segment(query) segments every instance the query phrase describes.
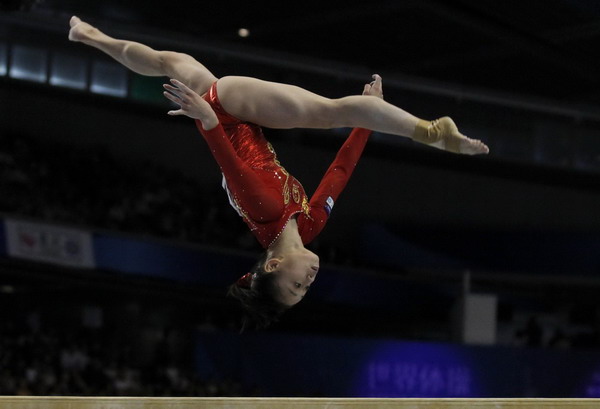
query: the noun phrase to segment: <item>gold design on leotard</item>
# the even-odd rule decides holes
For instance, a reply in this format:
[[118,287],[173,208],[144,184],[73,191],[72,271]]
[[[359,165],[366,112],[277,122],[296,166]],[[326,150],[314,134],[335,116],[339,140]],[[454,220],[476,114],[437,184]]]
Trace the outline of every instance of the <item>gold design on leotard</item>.
[[310,205],[309,205],[307,197],[304,195],[303,194],[302,201],[302,210],[305,215],[311,219],[312,219],[310,216]]
[[[290,198],[289,183],[289,179],[290,175],[280,163],[277,157],[274,149],[271,143],[267,143],[267,147],[270,152],[274,155],[274,163],[280,168],[281,172],[285,175],[286,179],[283,188],[283,197],[285,205],[289,204]],[[298,201],[295,202],[298,203]]]
[[270,153],[272,153],[274,156],[274,163],[279,167],[283,168],[280,163],[278,159],[275,151],[271,143],[267,143],[267,147]]
[[289,187],[286,183],[284,186],[283,192],[284,204],[286,205],[288,204],[290,199]]
[[299,185],[293,184],[292,191],[292,196],[295,203],[300,203],[300,194],[298,186]]

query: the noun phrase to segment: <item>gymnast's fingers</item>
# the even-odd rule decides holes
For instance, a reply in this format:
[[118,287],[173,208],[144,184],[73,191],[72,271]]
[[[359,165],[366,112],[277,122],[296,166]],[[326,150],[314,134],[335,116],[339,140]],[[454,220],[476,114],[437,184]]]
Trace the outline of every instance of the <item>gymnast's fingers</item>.
[[175,116],[182,115],[186,115],[186,113],[181,109],[177,110],[172,110],[167,112],[168,115]]
[[170,92],[164,91],[163,94],[166,98],[179,105],[183,104],[181,98],[175,95]]
[[374,89],[379,93],[382,93],[382,78],[378,74],[374,74],[373,77],[374,81],[371,84]]
[[365,84],[364,87],[362,94],[363,95],[369,95],[370,93],[371,85],[369,84]]
[[177,87],[174,87],[168,84],[164,84],[163,87],[171,93],[176,95],[178,97],[183,99],[185,93]]
[[172,79],[169,81],[186,94],[195,94],[195,92],[180,81],[176,79]]

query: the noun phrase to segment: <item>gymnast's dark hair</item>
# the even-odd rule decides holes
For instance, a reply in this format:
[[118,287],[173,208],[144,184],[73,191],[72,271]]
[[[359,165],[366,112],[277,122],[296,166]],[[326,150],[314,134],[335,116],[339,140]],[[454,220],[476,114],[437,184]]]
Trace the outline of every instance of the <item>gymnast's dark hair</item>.
[[244,312],[241,332],[250,327],[257,329],[262,329],[268,327],[271,323],[276,322],[283,313],[290,307],[278,301],[276,297],[279,290],[275,282],[276,276],[272,273],[268,273],[263,269],[268,257],[268,252],[265,252],[249,273],[255,277],[251,279],[252,285],[244,285],[243,280],[239,280],[235,283],[229,286],[227,295],[240,301],[242,308]]

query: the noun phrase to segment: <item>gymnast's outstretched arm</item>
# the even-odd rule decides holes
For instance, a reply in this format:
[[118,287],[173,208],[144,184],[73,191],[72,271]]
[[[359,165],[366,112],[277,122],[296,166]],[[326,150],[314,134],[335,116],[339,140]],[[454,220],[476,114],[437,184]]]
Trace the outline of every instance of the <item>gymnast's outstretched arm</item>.
[[[226,111],[241,120],[272,128],[316,128],[359,127],[410,138],[416,141],[457,153],[472,154],[488,153],[488,147],[480,141],[468,138],[461,134],[452,120],[446,117],[435,121],[425,121],[379,98],[354,95],[336,99],[326,98],[296,86],[265,81],[249,77],[228,76],[220,79],[217,86],[220,101]],[[142,75],[165,76],[179,80],[200,95],[206,92],[212,83],[218,79],[206,67],[189,55],[168,51],[157,51],[140,43],[112,38],[74,16],[70,22],[69,40],[82,42],[101,50],[132,70]]]
[[[372,131],[360,128],[355,128],[343,144],[310,200],[310,216],[302,214],[298,216],[298,229],[305,243],[312,241],[322,230],[327,222],[335,202],[346,186],[360,158]],[[382,78],[376,74],[371,83],[364,85],[363,96],[372,96],[383,99]]]

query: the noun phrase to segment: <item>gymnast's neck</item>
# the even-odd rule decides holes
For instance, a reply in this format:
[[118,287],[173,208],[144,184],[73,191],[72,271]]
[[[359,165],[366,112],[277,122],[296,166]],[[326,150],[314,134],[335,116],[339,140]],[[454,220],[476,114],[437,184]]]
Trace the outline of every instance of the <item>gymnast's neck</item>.
[[279,236],[274,242],[268,249],[268,250],[272,252],[274,256],[281,254],[286,254],[291,251],[299,249],[304,247],[300,234],[299,234],[297,222],[295,218],[291,218]]

